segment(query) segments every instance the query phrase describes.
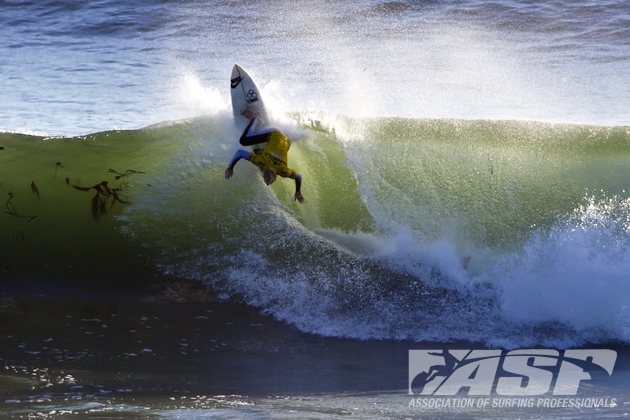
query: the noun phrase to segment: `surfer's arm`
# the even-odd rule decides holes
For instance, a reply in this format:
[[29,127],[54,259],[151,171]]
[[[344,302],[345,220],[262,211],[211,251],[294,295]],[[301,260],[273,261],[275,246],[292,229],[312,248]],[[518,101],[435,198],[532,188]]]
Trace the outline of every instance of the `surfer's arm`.
[[304,202],[304,198],[301,193],[301,190],[302,178],[300,174],[296,173],[295,175],[296,191],[294,196],[294,200],[296,200],[301,203],[303,203]]
[[225,176],[227,180],[228,179],[233,175],[233,171],[234,167],[239,160],[242,159],[249,159],[251,152],[250,152],[240,149],[235,154],[229,164],[225,172]]
[[278,175],[286,178],[295,179],[296,189],[294,196],[294,199],[302,203],[305,201],[301,193],[302,179],[301,175],[292,169],[285,167]]

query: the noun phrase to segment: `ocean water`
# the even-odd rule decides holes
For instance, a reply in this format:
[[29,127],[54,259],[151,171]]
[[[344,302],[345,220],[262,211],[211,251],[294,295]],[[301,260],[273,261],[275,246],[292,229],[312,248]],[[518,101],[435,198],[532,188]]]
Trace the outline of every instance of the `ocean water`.
[[[73,298],[115,306],[173,278],[212,292],[213,305],[234,305],[253,317],[249,326],[271,321],[275,344],[296,334],[328,344],[339,379],[348,365],[342,346],[363,342],[368,354],[402,354],[406,349],[471,345],[487,348],[566,348],[596,346],[624,350],[630,340],[630,6],[622,1],[472,1],[344,1],[294,2],[275,1],[140,1],[0,1],[0,205],[0,261],[5,321],[31,313],[33,346],[7,345],[0,358],[14,375],[52,367],[38,359],[49,323],[40,311],[68,312],[76,319],[103,319],[128,310],[99,309],[98,315],[78,314]],[[266,384],[269,394],[230,385],[230,392],[193,375],[199,364],[161,378],[190,375],[195,402],[180,406],[170,402],[181,388],[135,396],[143,405],[99,401],[94,393],[71,392],[87,405],[66,405],[55,397],[10,398],[12,415],[69,410],[89,415],[133,415],[146,410],[153,417],[365,417],[416,417],[406,404],[406,359],[389,361],[400,378],[378,389],[379,374],[364,380],[372,386],[337,388],[319,382],[296,393]],[[244,67],[259,84],[271,121],[291,137],[290,165],[304,176],[304,205],[292,201],[293,183],[284,179],[268,188],[252,166],[240,162],[231,181],[222,172],[238,147],[239,128],[233,121],[228,80],[235,62]],[[79,361],[73,369],[94,370],[83,382],[139,392],[139,383],[104,379],[93,373],[121,370],[110,363],[115,348],[94,367]],[[200,326],[200,359],[209,363],[211,339]],[[594,393],[628,396],[621,382],[608,390],[603,381]],[[530,416],[574,418],[577,412],[526,412]],[[293,372],[305,381],[330,361],[317,359],[313,371]],[[8,321],[2,332],[16,341],[20,329]],[[237,347],[240,341],[221,329],[227,347]],[[303,350],[279,350],[308,358],[313,347]],[[480,414],[489,417],[514,415],[497,410]],[[627,407],[621,403],[609,413],[621,415]],[[431,413],[447,418],[471,412]],[[268,357],[258,356],[255,368],[260,369]],[[85,342],[90,355],[100,344]],[[342,395],[342,389],[358,389],[358,394]],[[29,359],[26,370],[13,369]],[[292,383],[287,373],[277,381]],[[148,373],[139,367],[135,379]]]

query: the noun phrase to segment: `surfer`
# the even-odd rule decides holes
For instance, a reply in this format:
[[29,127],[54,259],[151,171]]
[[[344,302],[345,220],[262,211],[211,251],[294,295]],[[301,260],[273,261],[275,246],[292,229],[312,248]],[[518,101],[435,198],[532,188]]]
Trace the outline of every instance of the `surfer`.
[[233,174],[233,168],[240,159],[246,159],[260,168],[263,173],[263,178],[266,185],[270,185],[275,181],[277,176],[294,179],[296,184],[296,191],[294,195],[294,199],[301,203],[305,202],[301,192],[302,177],[297,172],[287,166],[287,156],[290,146],[290,142],[287,136],[280,131],[274,128],[267,129],[256,133],[255,129],[258,122],[259,115],[247,110],[242,113],[250,122],[244,131],[239,141],[242,146],[251,146],[257,144],[266,143],[264,149],[251,152],[241,149],[236,152],[225,171],[225,178],[230,179]]

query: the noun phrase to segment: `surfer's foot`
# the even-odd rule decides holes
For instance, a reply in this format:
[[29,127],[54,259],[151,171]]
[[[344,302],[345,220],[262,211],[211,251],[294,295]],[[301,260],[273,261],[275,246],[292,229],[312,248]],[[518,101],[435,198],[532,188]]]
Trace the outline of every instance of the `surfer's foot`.
[[251,111],[252,110],[247,109],[243,111],[242,110],[241,115],[242,115],[248,119],[258,118],[258,119],[260,118],[259,114]]

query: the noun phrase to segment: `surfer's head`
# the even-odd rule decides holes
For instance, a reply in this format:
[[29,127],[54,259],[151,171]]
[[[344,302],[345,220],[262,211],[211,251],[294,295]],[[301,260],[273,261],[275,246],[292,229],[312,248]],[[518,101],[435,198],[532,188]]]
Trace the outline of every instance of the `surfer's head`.
[[271,185],[276,179],[276,171],[273,169],[266,169],[263,173],[263,178],[266,185]]

